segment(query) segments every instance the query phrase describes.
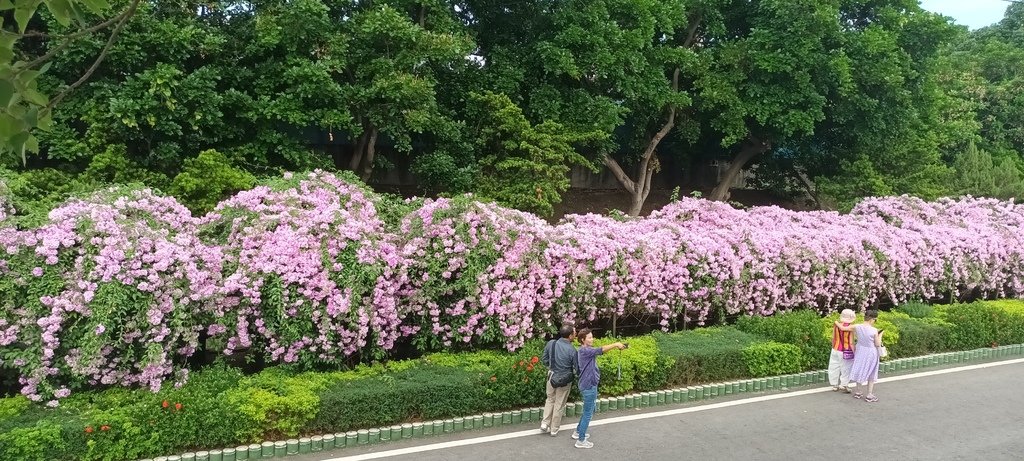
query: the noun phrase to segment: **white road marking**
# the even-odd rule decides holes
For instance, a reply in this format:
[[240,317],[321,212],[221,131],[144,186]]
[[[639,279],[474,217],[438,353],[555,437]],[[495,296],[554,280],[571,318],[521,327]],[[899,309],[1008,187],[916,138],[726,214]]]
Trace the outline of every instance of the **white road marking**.
[[[598,426],[711,410],[735,406],[801,396],[832,391],[830,386],[748,398],[704,405],[646,413],[629,415],[593,420],[589,425]],[[440,450],[456,447],[481,444],[517,438],[540,435],[538,428],[533,429],[467,439],[435,443],[431,444],[357,455],[328,459],[323,461],[358,461],[376,459]],[[930,377],[944,374],[982,369],[1013,364],[1024,363],[1024,358],[922,372],[878,379],[880,383]],[[566,424],[561,426],[560,433],[574,430],[577,424]]]

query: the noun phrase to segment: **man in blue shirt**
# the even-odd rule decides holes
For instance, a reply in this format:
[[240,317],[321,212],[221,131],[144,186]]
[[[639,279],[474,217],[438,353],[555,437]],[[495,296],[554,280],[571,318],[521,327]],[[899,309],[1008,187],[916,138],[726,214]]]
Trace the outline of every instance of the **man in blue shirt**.
[[550,432],[550,436],[556,436],[560,428],[560,424],[571,388],[573,378],[579,374],[579,367],[577,351],[573,344],[575,337],[575,330],[573,326],[566,324],[560,328],[558,338],[549,341],[545,347],[542,356],[541,361],[549,370],[546,386],[547,392],[547,399],[545,403],[543,418],[540,430],[544,433]]
[[589,440],[588,428],[594,412],[598,393],[598,387],[600,379],[600,372],[596,363],[597,356],[613,349],[621,350],[627,348],[625,344],[618,342],[600,347],[593,347],[593,333],[588,329],[583,329],[578,332],[578,336],[581,340],[582,344],[578,351],[580,373],[579,386],[584,402],[583,414],[572,437],[577,440],[574,446],[578,448],[593,448],[593,443]]

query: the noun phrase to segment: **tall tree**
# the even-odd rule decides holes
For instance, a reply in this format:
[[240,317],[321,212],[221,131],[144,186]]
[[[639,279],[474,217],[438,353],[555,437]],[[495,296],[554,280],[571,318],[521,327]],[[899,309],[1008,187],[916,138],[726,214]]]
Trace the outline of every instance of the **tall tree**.
[[[83,84],[103,61],[124,27],[132,18],[142,0],[131,0],[120,10],[111,15],[111,5],[105,0],[5,0],[0,3],[0,10],[8,21],[0,21],[0,152],[12,152],[19,156],[22,163],[26,162],[26,153],[38,151],[38,141],[32,130],[49,127],[52,111],[72,91]],[[63,87],[51,98],[39,91],[37,79],[64,50],[80,39],[91,37],[98,33],[106,33],[105,44],[98,52],[90,57],[88,68]],[[55,30],[38,29],[41,22],[37,13],[44,4],[48,16],[61,26]]]
[[946,76],[953,74],[956,78],[949,78],[947,88],[951,91],[961,91],[968,101],[974,102],[974,116],[980,126],[978,144],[982,150],[989,151],[996,158],[1009,157],[1024,158],[1024,4],[1014,3],[1009,5],[1002,21],[989,27],[980,29],[949,47],[943,55],[948,64]]
[[[448,124],[437,104],[438,67],[455,66],[466,59],[472,48],[469,39],[443,27],[436,31],[429,29],[428,15],[433,13],[426,2],[416,3],[413,17],[385,4],[375,4],[354,10],[342,29],[346,39],[345,100],[353,119],[352,130],[355,144],[348,167],[367,180],[373,169],[378,141],[382,134],[388,136],[400,151],[411,151],[412,134],[429,131],[435,126]],[[438,15],[447,13],[434,4]]]
[[[469,23],[473,26],[493,89],[511,95],[535,122],[552,120],[579,131],[600,130],[606,132],[610,141],[591,152],[608,167],[631,197],[630,215],[638,214],[650,191],[652,177],[659,167],[656,148],[676,125],[679,111],[690,104],[690,97],[679,89],[680,69],[695,55],[692,51],[699,17],[695,11],[688,16],[684,3],[655,0],[531,1],[510,3],[491,0],[467,0]],[[617,132],[627,121],[636,128],[634,134]],[[622,156],[614,155],[621,148],[630,153]]]
[[[808,181],[822,169],[804,163],[818,161],[829,144],[842,146],[840,157],[854,159],[863,147],[850,141],[867,135],[880,140],[875,147],[919,129],[926,120],[916,115],[884,126],[879,134],[866,122],[843,128],[859,116],[875,123],[894,107],[899,114],[911,113],[924,96],[919,64],[928,59],[947,36],[948,25],[939,17],[922,11],[913,0],[759,0],[755,2],[734,0],[616,0],[577,2],[524,1],[511,7],[488,0],[467,1],[481,48],[497,90],[513,94],[533,120],[551,119],[567,125],[597,127],[613,135],[603,162],[632,197],[629,214],[638,214],[650,190],[652,177],[660,167],[658,151],[667,137],[701,155],[728,159],[729,166],[709,198],[727,200],[730,187],[745,168],[777,152],[787,152],[796,175]],[[910,140],[921,152],[926,144]]]

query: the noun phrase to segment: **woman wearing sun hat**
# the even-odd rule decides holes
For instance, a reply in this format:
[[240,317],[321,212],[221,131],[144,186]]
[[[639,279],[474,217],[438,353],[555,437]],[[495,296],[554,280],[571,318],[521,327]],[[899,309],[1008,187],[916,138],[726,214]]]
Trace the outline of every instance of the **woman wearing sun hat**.
[[852,325],[856,318],[854,311],[845,308],[840,314],[840,318],[833,326],[832,345],[828,369],[829,383],[833,386],[833,390],[849,393],[850,372],[854,361],[854,349]]

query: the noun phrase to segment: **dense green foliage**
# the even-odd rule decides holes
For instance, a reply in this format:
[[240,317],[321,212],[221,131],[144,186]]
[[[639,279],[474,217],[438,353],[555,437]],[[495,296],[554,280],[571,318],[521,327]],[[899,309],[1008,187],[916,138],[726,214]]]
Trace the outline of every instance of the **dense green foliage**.
[[632,213],[648,198],[652,174],[679,175],[665,167],[691,169],[719,160],[730,164],[710,198],[727,200],[729,187],[744,168],[755,168],[754,185],[812,199],[819,205],[846,209],[863,196],[907,193],[927,198],[965,194],[1015,198],[1023,191],[1024,109],[1023,4],[1009,4],[1003,22],[970,33],[908,0],[833,1],[637,0],[498,2],[489,0],[269,1],[238,5],[232,2],[72,1],[14,3],[15,21],[5,21],[0,50],[0,143],[10,152],[0,160],[15,195],[21,215],[101,184],[139,182],[180,196],[192,209],[204,211],[222,195],[253,184],[253,177],[322,166],[353,171],[364,179],[397,167],[410,171],[432,192],[474,192],[521,209],[548,214],[567,188],[570,167],[608,168],[633,197]]

